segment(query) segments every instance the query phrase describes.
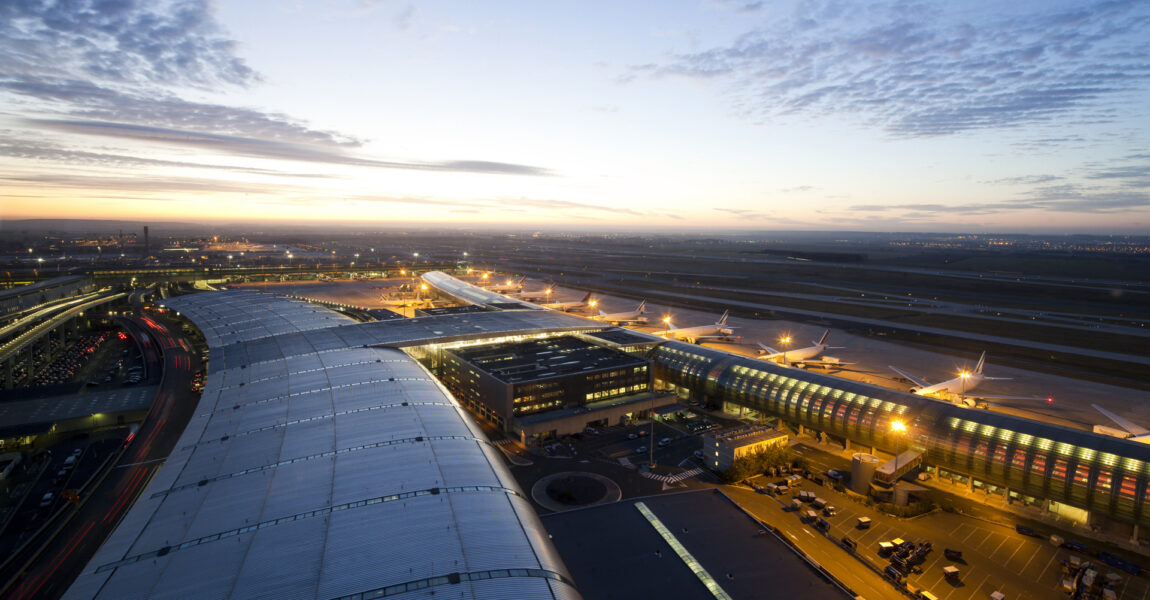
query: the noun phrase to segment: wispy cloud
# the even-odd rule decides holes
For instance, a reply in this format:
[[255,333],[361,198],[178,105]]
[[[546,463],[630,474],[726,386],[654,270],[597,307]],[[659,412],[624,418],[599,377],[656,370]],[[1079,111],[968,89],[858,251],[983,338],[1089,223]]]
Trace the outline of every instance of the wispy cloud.
[[184,146],[247,157],[379,168],[450,172],[491,173],[510,175],[528,175],[541,176],[550,174],[547,170],[532,166],[488,161],[464,160],[422,163],[378,160],[349,154],[341,149],[327,146],[303,144],[263,138],[245,137],[114,122],[44,119],[35,119],[28,122],[42,127],[75,134],[102,136],[176,146]]
[[282,177],[325,178],[330,176],[324,174],[288,172],[277,170],[183,161],[176,161],[148,158],[113,152],[98,152],[70,149],[57,144],[29,140],[8,134],[0,134],[0,156],[35,161],[43,161],[73,165],[98,166],[116,168],[150,167],[202,169],[250,174]]
[[746,209],[726,207],[714,207],[713,210],[734,215],[741,219],[760,220],[771,218],[769,213]]
[[946,205],[925,203],[881,204],[856,205],[849,208],[849,212],[900,213],[899,218],[918,220],[929,218],[988,215],[1020,211],[1047,212],[1063,212],[1089,214],[1117,214],[1143,209],[1150,207],[1150,193],[1138,190],[1122,191],[1095,188],[1074,184],[1039,187],[1022,195],[1017,199],[988,202],[959,203]]
[[[139,0],[48,2],[40,0],[15,0],[0,3],[0,94],[37,101],[31,108],[45,117],[25,121],[33,127],[206,150],[241,156],[376,168],[506,175],[546,176],[554,173],[542,167],[477,159],[449,160],[382,160],[349,151],[363,148],[365,141],[339,132],[319,130],[297,119],[272,111],[185,100],[181,94],[186,88],[213,89],[257,84],[261,78],[235,54],[236,44],[221,31],[206,0],[178,0],[162,3]],[[71,157],[93,163],[102,157],[75,154]],[[403,10],[400,20],[409,20],[414,14],[413,6]],[[133,164],[163,166],[138,157]],[[36,142],[36,134],[22,136],[28,143]],[[109,167],[117,159],[103,156]],[[39,157],[53,159],[48,152]]]
[[737,108],[753,118],[850,114],[868,123],[905,136],[936,136],[971,130],[1013,127],[1068,116],[1103,123],[1113,118],[1109,103],[1125,92],[1143,89],[1150,80],[1150,47],[1144,35],[1150,27],[1150,4],[1137,0],[1102,0],[1055,9],[1036,2],[1030,12],[1022,13],[1015,4],[990,4],[998,13],[947,10],[951,5],[904,2],[860,3],[843,0],[799,3],[798,11],[745,34],[727,45],[674,57],[665,63],[633,66],[630,76],[683,76],[728,82]]
[[46,71],[79,74],[87,78],[130,84],[159,84],[212,88],[220,84],[245,85],[255,82],[259,77],[235,52],[236,44],[223,33],[212,16],[210,3],[205,0],[179,0],[161,3],[148,0],[73,0],[66,2],[39,0],[7,0],[0,4],[0,38],[3,42],[4,71],[10,76],[38,76]]
[[1002,178],[985,181],[984,183],[1000,185],[1027,185],[1044,184],[1049,182],[1062,180],[1063,177],[1047,174],[1030,175]]
[[189,193],[193,192],[236,193],[265,195],[282,194],[300,190],[296,187],[284,185],[273,185],[220,180],[209,178],[131,175],[117,176],[75,174],[27,174],[29,175],[0,176],[0,181],[16,184],[34,185],[41,188],[45,187],[91,191],[96,190],[148,193]]

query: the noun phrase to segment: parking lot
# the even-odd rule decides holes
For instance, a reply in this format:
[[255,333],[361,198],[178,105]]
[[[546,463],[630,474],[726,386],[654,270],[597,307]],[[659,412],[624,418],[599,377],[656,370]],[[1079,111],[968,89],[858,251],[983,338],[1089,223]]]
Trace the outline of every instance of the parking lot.
[[[762,507],[754,514],[785,531],[817,534],[816,521],[803,523],[803,517],[812,506],[804,501],[802,510],[796,511],[790,507],[800,491],[810,491],[836,508],[836,516],[825,516],[820,510],[817,516],[828,523],[827,535],[838,540],[848,537],[856,543],[858,558],[867,561],[880,571],[892,562],[887,554],[880,554],[880,542],[888,542],[897,538],[914,543],[929,541],[933,549],[905,580],[910,589],[928,591],[942,600],[986,599],[997,590],[1010,599],[1042,599],[1067,597],[1061,589],[1063,562],[1073,555],[1092,562],[1100,577],[1115,573],[1122,578],[1115,590],[1118,600],[1141,600],[1150,597],[1150,587],[1144,577],[1134,576],[1103,564],[1091,555],[1052,545],[1047,538],[1023,535],[1011,528],[959,514],[938,511],[915,518],[900,519],[883,514],[844,494],[805,479],[788,493],[775,496],[755,494],[758,498],[752,502],[747,494],[731,494],[737,499]],[[830,571],[857,568],[861,565],[848,558],[849,553],[844,548],[838,557],[823,557]],[[943,551],[948,548],[962,551],[962,560],[949,560]],[[949,580],[944,576],[943,567],[956,567],[959,573],[957,579]],[[858,517],[871,518],[869,529],[858,528]],[[780,478],[758,478],[756,484],[763,486]],[[803,546],[807,535],[794,535],[796,542]]]

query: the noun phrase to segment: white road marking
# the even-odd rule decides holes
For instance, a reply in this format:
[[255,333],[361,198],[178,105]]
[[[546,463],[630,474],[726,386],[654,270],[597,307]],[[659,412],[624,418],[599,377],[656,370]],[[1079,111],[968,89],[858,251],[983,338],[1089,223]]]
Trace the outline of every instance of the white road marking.
[[1026,563],[1019,572],[1024,573],[1027,569],[1032,561],[1041,553],[1035,551],[1031,556]]
[[988,556],[992,561],[995,553],[996,554],[998,550],[1002,547],[1002,545],[1006,543],[1007,539],[1005,536],[1002,540]]
[[1045,575],[1046,570],[1049,569],[1050,565],[1054,563],[1058,555],[1055,553],[1050,559],[1038,577],[1038,581],[1042,581]]

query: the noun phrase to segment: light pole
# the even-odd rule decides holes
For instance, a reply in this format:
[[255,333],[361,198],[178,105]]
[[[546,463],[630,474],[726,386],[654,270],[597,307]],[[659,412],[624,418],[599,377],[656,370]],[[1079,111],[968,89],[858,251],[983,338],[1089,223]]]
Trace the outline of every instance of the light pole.
[[961,403],[965,395],[965,391],[967,384],[967,380],[971,377],[971,373],[968,369],[964,369],[959,372],[959,377],[961,381],[960,392],[960,401]]
[[783,362],[784,366],[789,366],[787,359],[787,349],[792,340],[792,338],[789,334],[785,334],[778,340],[783,347]]
[[891,421],[890,428],[895,437],[894,477],[892,484],[892,504],[897,504],[897,489],[898,471],[899,449],[899,441],[901,436],[906,430],[906,426],[904,422],[900,420]]

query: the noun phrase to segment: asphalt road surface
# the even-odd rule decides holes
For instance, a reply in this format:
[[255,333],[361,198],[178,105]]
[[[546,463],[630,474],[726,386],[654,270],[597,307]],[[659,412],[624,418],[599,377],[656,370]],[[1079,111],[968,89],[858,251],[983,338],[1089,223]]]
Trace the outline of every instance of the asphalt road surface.
[[198,359],[188,352],[184,341],[168,325],[149,316],[126,318],[127,324],[137,338],[144,341],[144,353],[162,360],[163,378],[156,401],[115,467],[99,485],[83,498],[77,512],[43,549],[40,555],[3,596],[8,599],[55,599],[62,595],[147,486],[173,448],[191,416],[198,401],[198,395],[190,391],[192,375],[198,366]]

